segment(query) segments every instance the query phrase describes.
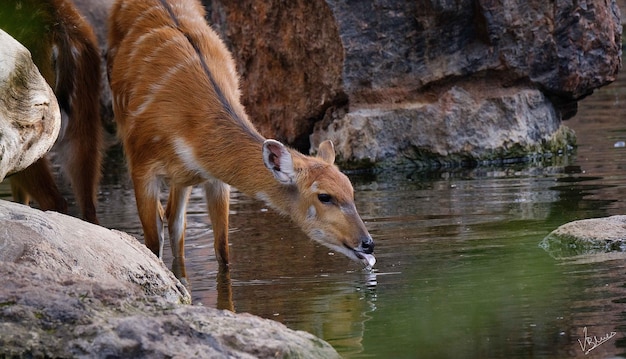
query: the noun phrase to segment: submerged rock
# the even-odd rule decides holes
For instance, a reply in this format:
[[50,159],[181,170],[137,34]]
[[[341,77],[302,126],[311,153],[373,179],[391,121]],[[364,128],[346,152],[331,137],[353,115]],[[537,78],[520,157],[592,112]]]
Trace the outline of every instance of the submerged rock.
[[307,333],[291,330],[279,323],[249,315],[190,305],[190,297],[187,291],[159,259],[134,238],[124,233],[107,229],[58,213],[44,212],[11,202],[0,201],[0,357],[110,357],[253,358],[286,357],[335,358],[340,356],[329,344]]
[[617,215],[612,217],[580,220],[568,223],[559,227],[544,238],[540,244],[540,247],[547,251],[553,258],[565,258],[588,254],[605,253],[613,251],[626,252],[626,215]]

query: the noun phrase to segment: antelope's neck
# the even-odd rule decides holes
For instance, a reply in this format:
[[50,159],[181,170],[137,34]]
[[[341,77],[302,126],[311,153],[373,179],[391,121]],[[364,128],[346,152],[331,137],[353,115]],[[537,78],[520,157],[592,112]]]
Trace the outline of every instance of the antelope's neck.
[[239,136],[216,150],[210,157],[217,160],[219,164],[207,165],[206,167],[213,176],[230,185],[246,195],[265,202],[271,207],[285,214],[289,214],[292,201],[291,198],[297,195],[295,187],[281,184],[276,180],[271,172],[265,165],[263,159],[263,141],[246,136]]

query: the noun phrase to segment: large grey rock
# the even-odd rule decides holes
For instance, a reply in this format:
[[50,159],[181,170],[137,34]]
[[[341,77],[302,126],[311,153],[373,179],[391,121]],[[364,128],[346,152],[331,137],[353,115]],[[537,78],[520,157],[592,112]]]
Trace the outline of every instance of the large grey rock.
[[86,223],[78,219],[54,212],[44,212],[7,201],[0,201],[0,264],[8,262],[71,277],[84,278],[100,283],[115,283],[126,288],[129,294],[159,296],[172,303],[189,303],[190,299],[188,292],[174,277],[162,262],[155,257],[142,243],[125,233]]
[[320,122],[310,140],[314,146],[326,139],[331,139],[345,162],[367,161],[372,164],[383,162],[392,162],[397,165],[414,165],[421,162],[426,163],[429,157],[436,157],[447,165],[477,159],[496,159],[513,155],[521,157],[529,153],[551,152],[555,148],[564,147],[563,143],[572,142],[573,134],[566,129],[560,130],[560,120],[552,105],[542,92],[532,88],[480,89],[474,84],[465,84],[450,88],[433,101],[414,102],[381,106],[368,106],[354,107],[346,114],[330,122]]
[[600,254],[614,251],[619,252],[626,252],[626,215],[617,215],[610,217],[580,220],[567,223],[557,228],[542,240],[539,246],[556,258],[567,258],[580,255],[595,254]]
[[61,123],[60,110],[54,93],[33,63],[29,51],[4,31],[0,30],[0,181],[10,174],[24,169],[47,153],[57,139]]
[[11,202],[0,201],[0,357],[84,357],[105,358],[109,357],[252,358],[286,357],[337,358],[338,354],[329,344],[307,333],[291,330],[279,323],[249,315],[184,304],[190,301],[188,292],[163,264],[141,243],[129,235],[90,224],[74,218],[53,212],[44,212]]

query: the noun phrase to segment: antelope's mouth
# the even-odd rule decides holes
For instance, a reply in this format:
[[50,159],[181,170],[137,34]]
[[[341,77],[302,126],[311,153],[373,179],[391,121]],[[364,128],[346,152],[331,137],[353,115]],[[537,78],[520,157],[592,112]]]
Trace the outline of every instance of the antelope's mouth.
[[350,248],[350,249],[355,256],[366,268],[370,269],[374,266],[376,262],[376,258],[371,254],[365,253],[361,251],[354,249]]

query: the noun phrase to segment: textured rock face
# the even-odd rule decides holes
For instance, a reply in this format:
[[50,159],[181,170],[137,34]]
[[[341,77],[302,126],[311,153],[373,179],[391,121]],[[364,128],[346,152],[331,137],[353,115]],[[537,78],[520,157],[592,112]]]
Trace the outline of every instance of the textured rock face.
[[[385,106],[361,106],[328,123],[322,122],[312,137],[314,144],[328,138],[334,142],[338,151],[348,160],[375,162],[384,161],[401,165],[409,163],[418,165],[434,155],[440,159],[441,165],[453,165],[481,159],[497,159],[513,154],[521,155],[550,150],[549,146],[562,139],[567,140],[568,133],[559,131],[560,122],[551,103],[540,91],[530,88],[495,89],[489,87],[485,88],[475,83],[458,84],[442,93],[432,102],[414,102]],[[399,152],[403,154],[402,158],[397,157]]]
[[250,358],[283,357],[338,358],[336,351],[327,343],[307,333],[289,330],[282,324],[253,316],[182,304],[190,301],[189,294],[165,266],[143,244],[126,234],[96,226],[71,217],[51,212],[44,212],[6,201],[0,201],[0,357],[80,357],[107,358],[112,357],[155,358],[168,357],[195,358]]
[[316,120],[322,117],[327,108],[336,104],[346,103],[346,98],[342,91],[343,50],[336,23],[330,8],[322,1],[297,0],[293,1],[227,1],[213,0],[204,2],[208,11],[209,22],[222,33],[235,57],[242,80],[242,101],[256,126],[265,136],[277,138],[300,147],[308,147],[308,137]]
[[[503,157],[521,155],[507,150],[520,139],[518,130],[508,139],[506,133],[511,117],[520,117],[519,121],[530,121],[524,127],[538,127],[514,147],[547,150],[559,143],[562,137],[546,144],[545,138],[553,138],[561,120],[575,114],[576,100],[591,93],[593,89],[613,81],[620,66],[621,45],[619,11],[615,3],[597,0],[580,3],[511,0],[503,2],[487,1],[374,1],[358,2],[332,1],[292,2],[287,6],[275,0],[262,4],[223,5],[220,0],[204,1],[210,10],[212,23],[217,24],[229,42],[242,71],[244,99],[251,116],[265,135],[288,140],[304,150],[303,131],[316,124],[311,143],[313,148],[327,137],[338,141],[339,155],[345,160],[378,162],[410,156],[404,149],[416,146],[417,152],[438,157],[445,152],[456,157],[489,158],[497,151]],[[437,127],[446,127],[454,114],[468,115],[463,108],[444,107],[437,109],[423,104],[456,104],[438,97],[445,96],[475,79],[498,79],[489,83],[487,90],[505,89],[503,97],[486,98],[480,93],[467,91],[471,102],[482,103],[479,114],[489,117],[488,121],[471,122],[471,127],[458,129],[466,135],[458,139],[453,132],[437,131]],[[528,91],[535,91],[545,107],[554,110],[534,111],[526,100],[517,100],[519,107],[510,106],[504,113],[501,102],[510,102],[512,97],[526,97]],[[383,132],[375,138],[352,129],[356,117]],[[385,148],[361,153],[355,146],[361,136],[372,139],[360,147]],[[427,144],[417,138],[433,134],[438,135]],[[295,105],[294,101],[307,104],[305,112],[293,112],[305,107]],[[459,124],[470,123],[465,117],[452,120]],[[446,147],[462,149],[457,152],[441,151]],[[501,132],[497,139],[484,133]]]
[[371,91],[373,96],[378,91],[397,89],[412,92],[438,81],[463,77],[489,70],[498,72],[498,76],[507,78],[510,82],[527,80],[543,90],[566,99],[575,99],[585,95],[595,88],[614,80],[620,63],[621,29],[616,2],[594,1],[578,3],[516,0],[498,1],[483,0],[477,1],[464,0],[455,2],[439,1],[419,1],[415,2],[391,1],[356,2],[328,1],[340,25],[340,31],[346,54],[344,80],[349,94]]
[[0,182],[7,175],[24,169],[41,157],[51,148],[57,138],[61,123],[60,113],[56,97],[33,63],[29,51],[4,31],[0,30]]

